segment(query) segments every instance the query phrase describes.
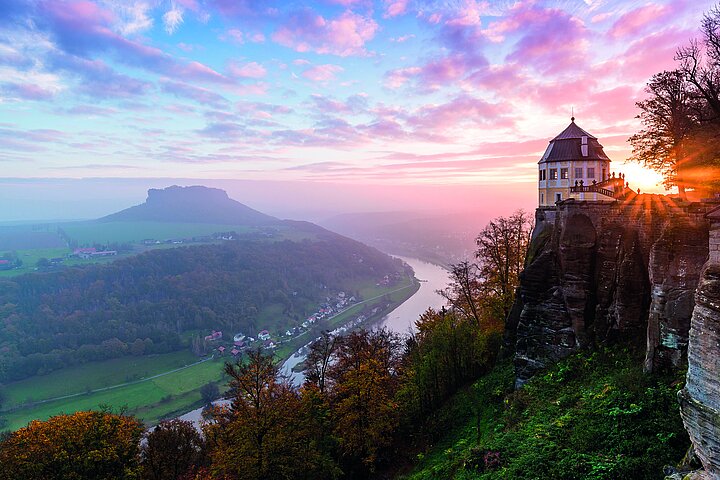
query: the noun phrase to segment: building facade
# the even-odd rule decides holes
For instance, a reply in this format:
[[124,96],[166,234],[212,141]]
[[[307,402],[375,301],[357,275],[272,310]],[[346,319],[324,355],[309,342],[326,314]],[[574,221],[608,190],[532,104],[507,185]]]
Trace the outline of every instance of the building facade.
[[571,191],[575,186],[574,190],[584,190],[576,187],[583,185],[588,187],[602,184],[610,179],[610,160],[604,152],[602,146],[597,139],[576,125],[574,117],[571,117],[571,124],[550,142],[538,165],[538,184],[539,188],[538,199],[540,206],[554,206],[556,202],[573,197],[581,200],[604,201],[614,201],[612,197],[600,193],[601,189],[591,188],[599,191]]

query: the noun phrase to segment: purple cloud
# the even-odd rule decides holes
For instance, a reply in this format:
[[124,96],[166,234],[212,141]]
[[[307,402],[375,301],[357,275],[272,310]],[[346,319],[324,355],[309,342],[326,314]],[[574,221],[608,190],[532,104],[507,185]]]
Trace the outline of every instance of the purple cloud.
[[27,100],[48,100],[54,97],[55,92],[41,87],[34,84],[24,83],[20,84],[16,83],[5,83],[0,85],[0,91],[6,96]]
[[309,9],[305,9],[294,14],[273,33],[272,37],[275,42],[300,52],[312,51],[322,54],[332,54],[340,56],[367,55],[365,44],[373,38],[379,26],[373,19],[348,11],[333,19],[327,19]]
[[508,55],[507,60],[524,65],[544,74],[554,74],[569,71],[577,71],[587,67],[590,58],[587,52],[589,34],[582,21],[559,9],[544,8],[533,5],[518,4],[513,10],[508,20],[508,28],[504,31],[521,33],[522,37],[516,44],[513,52]]
[[201,104],[206,104],[218,108],[222,108],[228,105],[228,101],[225,97],[210,90],[201,87],[197,87],[186,83],[177,82],[169,80],[161,80],[160,85],[163,92],[168,93],[180,98],[187,98],[195,101]]

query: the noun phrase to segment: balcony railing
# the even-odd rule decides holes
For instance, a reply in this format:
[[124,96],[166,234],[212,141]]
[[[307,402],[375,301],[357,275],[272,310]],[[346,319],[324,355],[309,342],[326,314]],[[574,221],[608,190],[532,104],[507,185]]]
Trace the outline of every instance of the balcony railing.
[[600,182],[593,180],[593,184],[585,185],[583,181],[576,181],[575,186],[570,186],[570,193],[597,193],[612,198],[618,198],[624,195],[627,189],[629,189],[629,184],[625,181],[625,177],[622,173],[616,177],[614,173],[613,176],[606,179]]

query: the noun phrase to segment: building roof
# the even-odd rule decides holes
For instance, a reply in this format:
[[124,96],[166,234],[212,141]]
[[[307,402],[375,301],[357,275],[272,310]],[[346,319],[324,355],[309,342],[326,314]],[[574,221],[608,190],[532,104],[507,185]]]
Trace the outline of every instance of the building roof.
[[583,136],[590,138],[596,139],[596,137],[590,134],[581,128],[577,126],[574,121],[574,117],[571,118],[571,124],[564,130],[552,140],[575,139],[579,139]]
[[[540,164],[550,162],[577,160],[599,160],[610,161],[596,137],[595,137],[576,125],[573,117],[569,126],[553,139],[549,143],[548,147],[539,162]],[[583,137],[587,137],[587,154],[583,155],[581,146]]]

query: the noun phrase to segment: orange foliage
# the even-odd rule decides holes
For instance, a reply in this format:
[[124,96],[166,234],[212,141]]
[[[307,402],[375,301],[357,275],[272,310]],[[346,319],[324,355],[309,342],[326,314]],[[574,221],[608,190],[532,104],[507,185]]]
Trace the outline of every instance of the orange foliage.
[[33,421],[28,426],[13,433],[0,445],[0,479],[50,480],[55,479],[136,479],[140,439],[143,429],[141,423],[135,418],[103,412],[85,411],[69,415],[60,415],[45,421]]

